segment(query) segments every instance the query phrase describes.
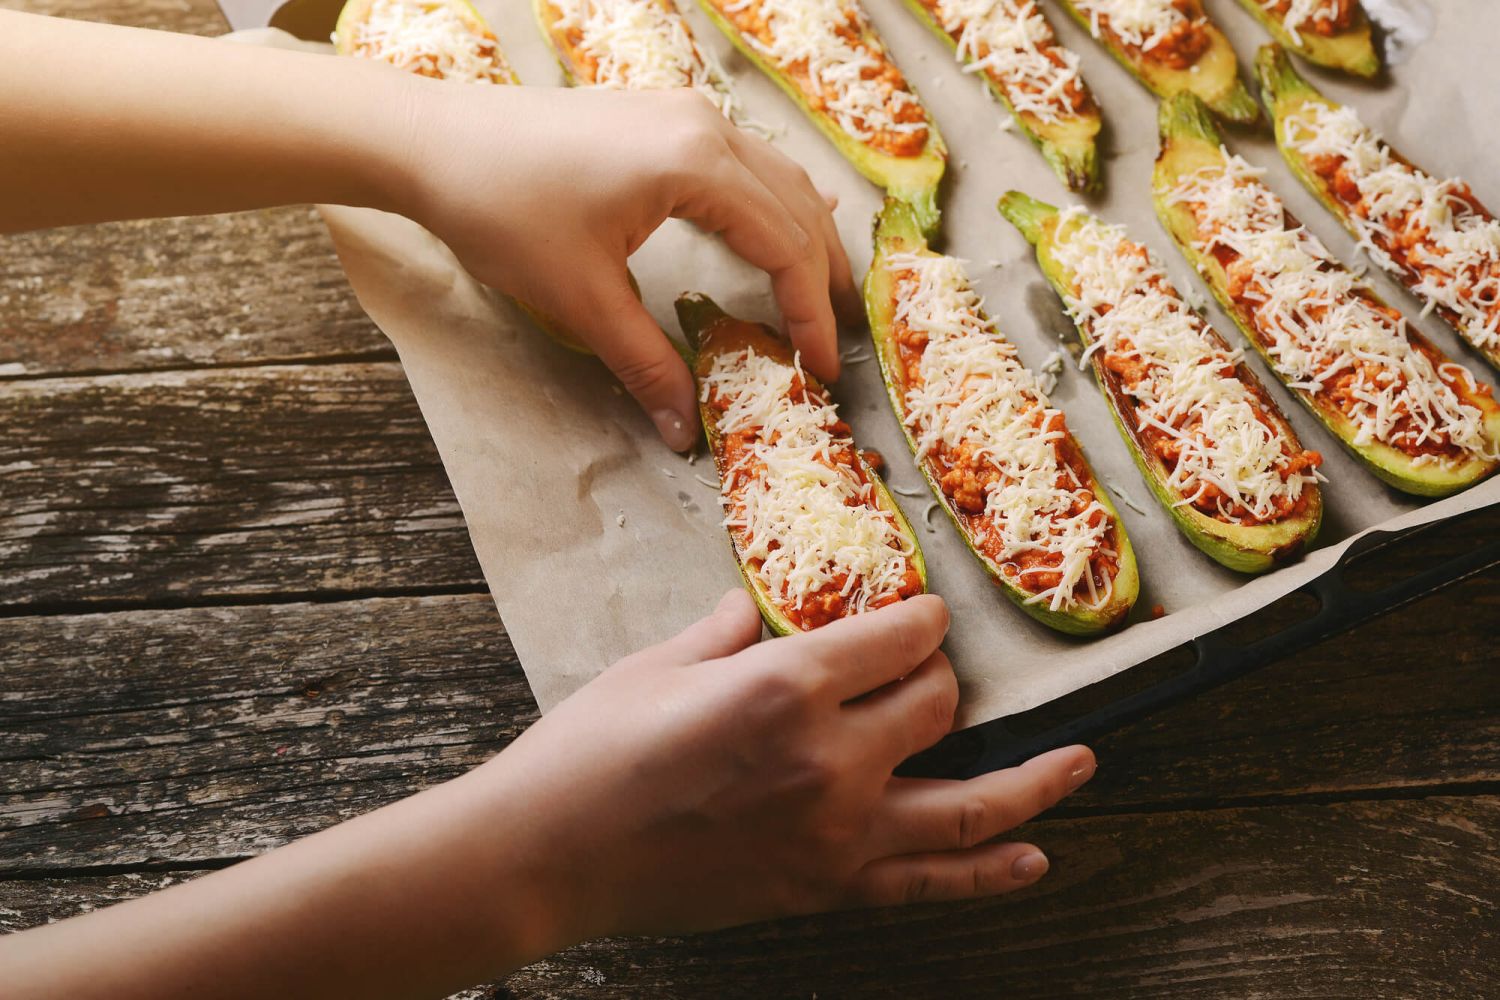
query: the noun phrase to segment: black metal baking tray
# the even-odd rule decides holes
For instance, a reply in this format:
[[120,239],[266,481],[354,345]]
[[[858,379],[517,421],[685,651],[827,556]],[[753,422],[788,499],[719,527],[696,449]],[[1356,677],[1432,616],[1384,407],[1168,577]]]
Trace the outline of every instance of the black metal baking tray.
[[[1373,531],[1357,540],[1332,568],[1271,606],[1298,602],[1317,609],[1294,623],[1246,643],[1230,637],[1244,628],[1241,620],[1190,641],[1178,650],[1158,658],[1168,674],[1074,714],[1059,713],[1060,705],[1089,700],[1089,694],[1135,674],[1151,674],[1154,660],[1128,668],[1119,675],[1015,717],[1005,717],[958,731],[905,763],[899,773],[909,776],[968,777],[1008,767],[1054,748],[1089,741],[1168,706],[1203,693],[1459,581],[1500,565],[1500,533],[1476,538],[1473,545],[1445,559],[1416,570],[1374,590],[1353,587],[1349,581],[1375,558],[1388,562],[1418,548],[1437,531],[1461,531],[1500,505],[1490,505],[1466,514],[1401,531]],[[1039,731],[1017,725],[1017,719],[1051,718]]]

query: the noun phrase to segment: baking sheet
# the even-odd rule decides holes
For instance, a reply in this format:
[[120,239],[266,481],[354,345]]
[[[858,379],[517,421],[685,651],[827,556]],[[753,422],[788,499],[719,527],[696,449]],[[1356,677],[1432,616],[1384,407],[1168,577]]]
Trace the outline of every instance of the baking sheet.
[[[706,458],[690,464],[658,443],[648,423],[598,362],[563,351],[537,332],[504,299],[467,278],[440,243],[407,220],[366,210],[325,208],[325,216],[360,302],[396,345],[465,514],[479,561],[532,687],[544,712],[616,658],[668,636],[708,611],[738,581]],[[1053,394],[1101,478],[1124,493],[1118,506],[1140,559],[1143,587],[1132,625],[1109,637],[1081,641],[1055,634],[1025,616],[997,591],[941,516],[924,529],[928,498],[899,498],[920,533],[934,589],[952,606],[952,627],[946,646],[962,683],[961,726],[1017,713],[1093,683],[1265,606],[1331,567],[1353,536],[1373,528],[1406,528],[1500,501],[1500,479],[1435,504],[1403,497],[1365,471],[1251,358],[1306,444],[1327,456],[1326,516],[1318,547],[1298,564],[1255,579],[1224,570],[1183,540],[1142,483],[1090,377],[1070,363]],[[1076,354],[1074,333],[1024,240],[994,210],[999,194],[1013,187],[1058,204],[1074,201],[975,79],[895,0],[866,0],[871,16],[940,125],[952,153],[944,204],[946,251],[964,257],[991,313],[1034,370],[1059,346]],[[1463,174],[1491,204],[1500,199],[1500,131],[1492,127],[1500,102],[1489,50],[1500,34],[1500,6],[1486,0],[1446,0],[1427,39],[1409,39],[1404,61],[1380,84],[1357,83],[1301,67],[1330,97],[1355,104],[1365,120],[1430,169]],[[1082,55],[1084,73],[1105,111],[1105,192],[1088,206],[1156,249],[1180,289],[1209,298],[1160,229],[1149,203],[1149,175],[1156,148],[1155,100],[1055,6],[1046,7],[1063,41]],[[741,59],[695,7],[683,8],[699,38],[726,66],[750,116],[779,130],[776,142],[840,200],[836,220],[859,274],[870,260],[869,227],[881,194],[857,175],[772,85]],[[774,321],[767,279],[685,224],[670,223],[631,259],[648,307],[675,337],[672,299],[685,290],[706,291],[733,313]],[[847,364],[834,392],[861,445],[883,451],[893,486],[922,488],[871,359]],[[528,1],[478,0],[519,74],[530,85],[561,85],[561,75],[533,21]],[[1232,148],[1270,170],[1270,182],[1296,213],[1346,261],[1358,263],[1351,240],[1285,169],[1268,134],[1231,136]],[[1247,67],[1266,35],[1235,2],[1207,0]],[[1495,375],[1437,319],[1418,326],[1492,385]],[[1400,288],[1377,274],[1376,288],[1412,318],[1420,310]],[[851,358],[871,358],[867,331],[849,328],[840,343]],[[1233,344],[1243,343],[1233,324],[1214,307],[1208,317]],[[1382,7],[1430,15],[1424,0],[1379,0]],[[1155,603],[1168,615],[1147,621]]]

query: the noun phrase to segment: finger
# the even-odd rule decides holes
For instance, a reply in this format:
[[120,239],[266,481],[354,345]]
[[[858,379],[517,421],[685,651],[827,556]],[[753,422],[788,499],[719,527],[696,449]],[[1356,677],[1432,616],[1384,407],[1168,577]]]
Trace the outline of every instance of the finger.
[[743,588],[736,588],[725,594],[711,613],[656,647],[653,661],[684,665],[730,656],[756,643],[761,636],[761,618],[753,600]]
[[1048,859],[1037,847],[1024,843],[1004,843],[973,848],[966,850],[892,857],[870,863],[857,874],[849,892],[849,903],[858,906],[885,906],[986,897],[1005,893],[1031,885],[1044,875],[1049,867]]
[[[827,286],[834,312],[846,322],[858,322],[861,310],[848,257],[837,230],[832,211],[837,202],[836,197],[832,202],[815,187],[804,168],[763,139],[737,130],[730,143],[737,155],[789,209],[802,227],[819,238],[827,264]],[[837,377],[837,369],[827,374],[811,363],[815,358],[819,363],[837,364],[836,329],[833,338],[833,357],[823,358],[820,353],[824,346],[816,331],[806,343],[793,339],[815,373],[825,378]]]
[[[905,677],[847,705],[846,712],[860,746],[871,752],[884,751],[892,768],[910,756],[933,745],[951,731],[959,697],[957,680],[948,657],[938,649]],[[938,845],[921,845],[923,849]]]
[[877,849],[891,854],[967,849],[985,842],[1051,808],[1094,775],[1096,759],[1086,746],[1070,746],[1037,756],[1019,766],[961,781],[894,779],[872,830]]
[[692,375],[668,338],[631,290],[622,264],[599,265],[615,269],[602,286],[583,291],[577,299],[581,307],[564,319],[567,326],[583,337],[647,413],[665,442],[676,451],[685,451],[693,446],[697,440],[696,397]]
[[788,336],[803,354],[803,363],[818,377],[831,380],[838,375],[837,335],[828,289],[828,258],[818,229],[806,230],[791,211],[743,161],[731,155],[718,168],[707,171],[705,180],[673,210],[673,215],[689,219],[706,231],[721,233],[727,245],[744,260],[768,273]]
[[792,653],[807,663],[806,670],[816,673],[841,702],[857,698],[910,673],[937,649],[948,627],[947,604],[937,595],[920,595],[877,610],[837,620],[812,631],[768,644],[764,648],[781,657]]

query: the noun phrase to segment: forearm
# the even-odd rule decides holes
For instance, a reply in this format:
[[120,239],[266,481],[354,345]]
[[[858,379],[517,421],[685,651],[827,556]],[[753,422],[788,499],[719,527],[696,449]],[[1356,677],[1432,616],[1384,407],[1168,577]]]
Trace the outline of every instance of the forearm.
[[128,218],[209,213],[317,201],[397,209],[417,81],[375,65],[160,32],[70,21],[0,10],[0,232]]
[[557,886],[556,858],[530,840],[524,828],[525,804],[509,796],[509,780],[492,772],[487,785],[474,774],[248,862],[148,897],[51,926],[0,939],[0,993],[17,998],[65,996],[79,1000],[171,1000],[182,997],[293,999],[356,996],[369,999],[439,997],[503,973],[571,942],[558,916],[571,902]]

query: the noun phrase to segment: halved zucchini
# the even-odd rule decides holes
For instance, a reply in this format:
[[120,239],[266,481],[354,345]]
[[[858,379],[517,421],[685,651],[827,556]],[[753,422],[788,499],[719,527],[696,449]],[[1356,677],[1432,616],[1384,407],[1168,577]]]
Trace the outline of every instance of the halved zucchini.
[[[1178,69],[1127,48],[1106,30],[1094,36],[1113,56],[1155,94],[1164,99],[1183,92],[1196,94],[1218,115],[1227,121],[1239,125],[1251,125],[1259,119],[1259,107],[1241,80],[1235,53],[1225,34],[1204,15],[1203,28],[1209,39],[1209,46],[1189,67]],[[1093,35],[1092,18],[1071,0],[1058,0],[1076,21]]]
[[[728,316],[707,296],[686,293],[675,302],[678,319],[690,348],[688,359],[697,380],[708,375],[715,355],[736,353],[747,348],[789,366],[794,363],[794,352],[766,326]],[[927,580],[925,563],[915,532],[881,478],[856,449],[855,459],[863,475],[873,487],[876,506],[892,515],[897,529],[911,545],[911,561],[920,581],[920,592],[926,592]],[[745,563],[738,538],[731,529],[729,534],[737,565],[745,585],[757,604],[768,627],[775,635],[786,635],[802,631],[781,609],[756,572]],[[700,400],[699,409],[709,448],[722,482],[728,473],[722,438],[716,416],[706,401]],[[803,377],[809,388],[820,392],[822,387],[813,376],[804,372]]]
[[[1335,195],[1328,180],[1317,172],[1289,140],[1288,131],[1297,121],[1303,121],[1319,106],[1337,110],[1343,106],[1326,98],[1297,73],[1283,49],[1275,44],[1263,46],[1258,54],[1256,66],[1264,100],[1272,118],[1278,147],[1284,159],[1299,179],[1356,239],[1364,239],[1348,206]],[[1484,343],[1465,325],[1458,314],[1438,304],[1435,310],[1492,365],[1500,369],[1500,342]],[[1392,248],[1385,251],[1394,267],[1385,267],[1387,271],[1420,298],[1427,301],[1418,288],[1419,275],[1398,258]],[[1391,159],[1415,170],[1420,169],[1386,143]]]
[[1366,78],[1375,77],[1381,70],[1381,61],[1373,43],[1371,25],[1362,7],[1356,2],[1353,22],[1348,29],[1334,35],[1322,35],[1309,28],[1297,32],[1296,36],[1286,27],[1281,17],[1271,12],[1258,0],[1240,0],[1241,5],[1263,24],[1280,45],[1293,50],[1312,63]]
[[[1073,635],[1094,635],[1122,624],[1139,595],[1138,567],[1131,543],[1118,514],[1088,464],[1080,445],[1069,433],[1066,446],[1081,468],[1085,484],[1112,520],[1111,546],[1118,555],[1111,597],[1102,607],[1053,610],[1035,599],[1035,594],[1016,586],[993,560],[985,555],[975,537],[976,517],[960,510],[939,483],[934,462],[918,460],[916,465],[936,500],[952,522],[967,547],[1008,598],[1028,614],[1048,627]],[[875,349],[891,405],[914,457],[919,447],[907,423],[905,380],[895,332],[896,296],[895,274],[888,261],[892,254],[908,253],[934,257],[909,207],[889,198],[875,225],[875,257],[864,283],[864,299]]]
[[[1169,486],[1169,473],[1161,457],[1142,439],[1139,421],[1119,376],[1105,367],[1102,350],[1093,355],[1090,363],[1096,382],[1109,404],[1116,427],[1129,448],[1133,460],[1157,501],[1170,515],[1183,535],[1201,550],[1226,567],[1245,573],[1263,573],[1295,558],[1310,545],[1320,527],[1323,505],[1320,490],[1309,484],[1310,500],[1300,512],[1271,523],[1248,526],[1229,523],[1212,517],[1192,505]],[[1040,269],[1061,298],[1066,299],[1073,292],[1074,276],[1053,252],[1077,230],[1057,208],[1012,190],[998,203],[1001,212],[1035,248]],[[1296,434],[1249,366],[1242,362],[1235,368],[1235,377],[1249,388],[1259,407],[1295,449],[1301,447]],[[1086,324],[1074,323],[1085,348],[1093,343],[1092,332]],[[1211,326],[1206,329],[1216,342],[1223,343]]]
[[[1207,108],[1193,95],[1182,95],[1161,105],[1159,120],[1161,147],[1153,173],[1153,205],[1163,225],[1187,260],[1208,284],[1215,297],[1282,382],[1289,381],[1280,374],[1250,311],[1239,306],[1229,294],[1226,268],[1212,255],[1201,254],[1195,247],[1198,226],[1189,207],[1171,204],[1168,197],[1183,179],[1200,169],[1217,167],[1227,162],[1227,155]],[[1459,463],[1436,462],[1421,464],[1405,452],[1378,441],[1358,443],[1356,424],[1333,404],[1306,390],[1289,385],[1291,390],[1340,442],[1378,477],[1401,491],[1422,496],[1443,496],[1465,489],[1494,472],[1500,462],[1475,455]],[[1500,447],[1500,407],[1488,392],[1459,379],[1448,383],[1462,403],[1475,407],[1483,416],[1483,434],[1493,448]],[[1413,347],[1428,357],[1435,368],[1452,362],[1434,345],[1408,323],[1405,334]],[[1301,225],[1290,212],[1285,212],[1284,227],[1291,231]],[[1366,291],[1369,303],[1388,309],[1373,291]]]
[[[1099,185],[1099,166],[1096,149],[1096,138],[1102,126],[1100,109],[1090,94],[1086,107],[1081,111],[1051,122],[1043,120],[1033,113],[1016,110],[1002,82],[992,73],[983,72],[985,83],[992,94],[1009,112],[1020,129],[1040,151],[1057,176],[1073,191],[1095,191]],[[904,0],[906,5],[931,31],[957,53],[958,41],[940,22],[934,9],[935,0]],[[1042,17],[1040,9],[1032,7],[1033,16]]]
[[[924,231],[929,237],[936,234],[940,221],[936,195],[946,167],[947,149],[935,122],[927,113],[928,136],[923,149],[914,156],[898,156],[872,147],[845,131],[832,117],[813,106],[796,81],[765,57],[757,47],[749,43],[732,20],[725,16],[714,0],[698,0],[707,15],[741,53],[790,97],[811,121],[861,174],[893,196],[911,204]],[[888,49],[865,17],[865,38],[894,62]],[[846,0],[851,5],[857,5],[858,0]]]

